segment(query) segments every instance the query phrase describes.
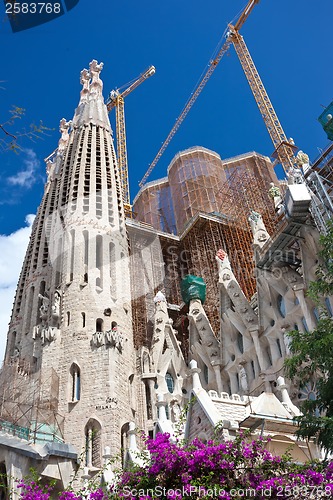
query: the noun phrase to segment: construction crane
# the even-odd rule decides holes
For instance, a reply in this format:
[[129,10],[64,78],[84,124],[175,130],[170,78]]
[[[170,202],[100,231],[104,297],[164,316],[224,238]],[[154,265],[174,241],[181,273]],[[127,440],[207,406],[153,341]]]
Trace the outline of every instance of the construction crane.
[[116,133],[117,143],[118,163],[119,167],[122,190],[125,215],[131,216],[131,210],[129,186],[128,175],[128,165],[126,139],[125,123],[124,106],[124,98],[128,95],[144,81],[148,78],[155,74],[155,66],[151,66],[137,78],[124,90],[120,93],[120,89],[112,90],[106,102],[107,108],[109,112],[115,107],[116,109]]
[[186,104],[177,120],[139,184],[142,187],[151,173],[185,118],[219,63],[224,55],[228,50],[231,44],[234,46],[262,116],[275,148],[273,155],[282,166],[287,173],[293,165],[295,160],[294,155],[295,146],[287,139],[262,82],[242,36],[238,33],[256,4],[261,0],[250,0],[239,16],[237,22],[233,25],[229,23],[226,40],[218,52],[216,57],[210,62],[207,70]]

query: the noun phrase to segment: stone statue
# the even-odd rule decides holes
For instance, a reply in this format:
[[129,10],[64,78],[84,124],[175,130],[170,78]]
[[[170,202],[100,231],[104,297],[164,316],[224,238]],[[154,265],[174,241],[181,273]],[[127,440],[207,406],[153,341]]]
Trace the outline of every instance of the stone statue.
[[37,296],[42,300],[42,303],[39,309],[40,313],[40,317],[42,320],[46,318],[48,313],[50,300],[46,295],[44,297],[41,293]]
[[103,67],[103,63],[98,64],[96,60],[94,60],[90,62],[89,66],[90,78],[91,76],[90,92],[102,95],[103,83],[99,76],[101,71]]
[[67,145],[69,138],[69,133],[68,131],[71,125],[72,125],[72,121],[68,121],[64,118],[60,120],[60,125],[59,129],[61,133],[62,134],[58,144],[58,153],[62,153]]
[[80,83],[81,83],[83,87],[80,93],[80,102],[86,101],[89,93],[89,89],[90,75],[89,70],[85,69],[83,69],[80,74]]
[[309,167],[310,159],[309,161],[309,156],[301,150],[300,150],[297,155],[296,158],[296,163],[299,168],[305,168],[305,169]]
[[243,365],[241,363],[239,366],[239,373],[238,371],[240,387],[243,392],[248,392],[249,388],[248,387],[248,383],[246,371]]
[[181,410],[180,406],[177,401],[175,401],[172,406],[172,410],[171,408],[173,419],[176,423],[177,422],[180,420],[181,414]]
[[58,290],[57,289],[54,293],[54,298],[51,310],[52,310],[52,316],[56,318],[58,318],[60,314],[60,306],[61,296]]

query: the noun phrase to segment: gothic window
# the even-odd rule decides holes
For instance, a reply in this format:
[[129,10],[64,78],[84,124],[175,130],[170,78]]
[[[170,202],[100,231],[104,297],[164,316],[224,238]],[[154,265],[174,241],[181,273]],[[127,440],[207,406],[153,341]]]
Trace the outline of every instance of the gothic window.
[[303,329],[304,327],[305,332],[309,332],[309,330],[305,317],[302,317],[301,322],[302,320]]
[[253,376],[255,379],[256,374],[255,371],[255,367],[254,362],[255,361],[251,360],[251,367]]
[[281,345],[280,339],[276,339],[276,341],[280,357],[284,356],[283,355]]
[[313,314],[316,320],[316,322],[318,322],[320,318],[319,316],[319,312],[317,307],[314,307],[313,310]]
[[75,402],[80,400],[81,387],[80,368],[74,363],[73,363],[70,369],[70,378],[71,398],[71,402]]
[[145,389],[146,405],[147,419],[152,419],[152,405],[151,398],[150,389],[147,382],[145,380]]
[[206,364],[204,364],[203,370],[204,380],[206,384],[208,384],[209,376],[209,372],[208,368]]
[[84,232],[83,230],[84,246],[84,283],[88,283],[88,268],[89,248],[89,237],[88,232],[86,229]]
[[98,421],[94,419],[90,419],[87,424],[85,428],[85,444],[86,466],[88,467],[101,468],[101,427]]
[[280,313],[283,318],[285,318],[286,314],[286,308],[284,299],[281,294],[280,296],[279,294],[277,301],[278,308]]
[[269,362],[269,366],[273,365],[272,364],[272,358],[270,348],[268,345],[266,349],[266,354]]
[[240,352],[243,354],[244,352],[243,337],[241,333],[239,332],[238,331],[237,340],[237,344]]
[[331,318],[333,315],[333,313],[330,301],[328,297],[325,298],[325,303],[328,313],[328,314]]
[[171,393],[173,393],[174,389],[174,380],[172,376],[168,371],[165,376],[165,379],[168,391]]

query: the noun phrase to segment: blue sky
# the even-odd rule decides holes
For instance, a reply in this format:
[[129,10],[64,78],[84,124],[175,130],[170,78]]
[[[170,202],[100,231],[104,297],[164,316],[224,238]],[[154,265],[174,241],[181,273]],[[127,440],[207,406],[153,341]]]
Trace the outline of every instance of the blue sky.
[[[128,0],[124,2],[80,0],[77,6],[64,16],[38,27],[13,34],[5,18],[4,5],[0,4],[0,37],[2,49],[0,87],[0,124],[6,121],[10,107],[16,105],[26,109],[26,115],[13,130],[41,120],[52,130],[41,141],[25,142],[22,154],[1,153],[0,216],[0,233],[7,244],[6,237],[26,226],[25,216],[35,213],[43,192],[45,169],[43,159],[57,146],[59,121],[63,117],[71,119],[80,97],[79,73],[93,59],[105,62],[102,74],[105,96],[114,88],[129,82],[153,63],[157,73],[126,98],[125,106],[131,198],[138,192],[138,184],[172,126],[208,62],[229,21],[247,4],[246,0]],[[332,0],[278,0],[262,0],[255,8],[241,31],[288,137],[293,137],[297,145],[314,159],[328,141],[317,120],[323,105],[328,105],[333,98],[331,53],[332,45],[330,24],[333,14]],[[232,47],[228,56],[224,57],[149,180],[164,176],[169,162],[178,151],[196,145],[212,149],[225,158],[251,150],[270,155],[273,147],[235,53]],[[8,263],[0,262],[0,270]]]

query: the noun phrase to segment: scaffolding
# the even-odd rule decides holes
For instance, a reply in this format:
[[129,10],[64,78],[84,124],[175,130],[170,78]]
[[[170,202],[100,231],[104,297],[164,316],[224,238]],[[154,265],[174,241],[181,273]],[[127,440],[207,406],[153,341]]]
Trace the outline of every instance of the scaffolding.
[[34,443],[51,441],[64,442],[64,418],[58,412],[59,379],[54,370],[50,369],[43,371],[43,379],[41,373],[31,373],[30,368],[24,361],[16,359],[4,364],[0,373],[0,429],[5,432]]

